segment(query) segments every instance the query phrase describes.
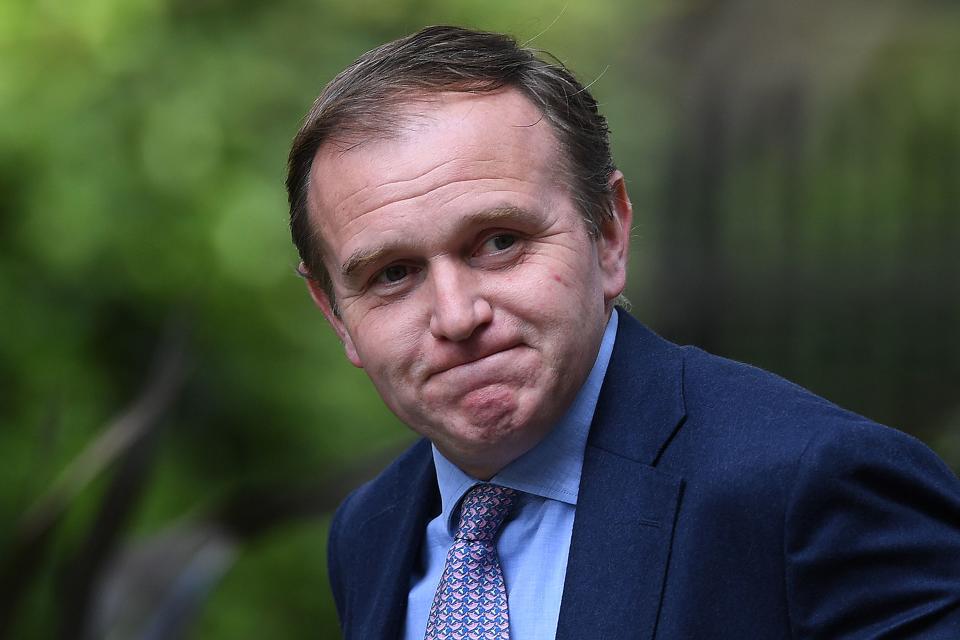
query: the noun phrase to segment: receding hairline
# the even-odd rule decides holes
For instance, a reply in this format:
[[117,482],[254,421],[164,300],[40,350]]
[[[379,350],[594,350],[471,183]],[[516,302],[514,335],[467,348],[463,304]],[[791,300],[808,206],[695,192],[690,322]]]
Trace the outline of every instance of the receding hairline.
[[[464,100],[473,97],[480,98],[513,93],[537,115],[531,122],[513,125],[522,128],[535,126],[545,121],[555,143],[561,143],[556,127],[552,125],[544,112],[521,87],[509,83],[490,90],[478,90],[470,86],[397,90],[386,97],[373,109],[360,115],[354,114],[342,123],[338,131],[328,133],[316,148],[311,161],[311,166],[321,151],[332,146],[340,153],[347,153],[367,144],[397,139],[415,131],[414,123],[419,120],[429,120],[432,112],[441,108],[446,99]],[[362,116],[376,116],[372,122]]]

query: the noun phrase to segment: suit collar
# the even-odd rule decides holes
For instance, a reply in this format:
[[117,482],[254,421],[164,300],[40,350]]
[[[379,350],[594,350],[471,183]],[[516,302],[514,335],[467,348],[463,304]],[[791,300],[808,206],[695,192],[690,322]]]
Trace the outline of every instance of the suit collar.
[[683,372],[683,354],[681,349],[652,332],[618,307],[619,321],[617,338],[594,415],[588,445],[612,452],[653,467],[682,423],[685,413],[682,382]]
[[683,479],[655,469],[658,459],[682,423],[685,413],[682,392],[682,351],[646,329],[619,309],[620,321],[617,340],[598,403],[588,441],[556,636],[558,640],[572,640],[585,637],[652,638],[655,634],[676,517],[682,493]]

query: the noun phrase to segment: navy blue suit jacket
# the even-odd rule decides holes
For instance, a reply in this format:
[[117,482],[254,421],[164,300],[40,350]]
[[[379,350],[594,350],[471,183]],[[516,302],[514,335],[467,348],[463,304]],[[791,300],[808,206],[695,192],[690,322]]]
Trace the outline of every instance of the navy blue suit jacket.
[[[557,631],[557,639],[884,638],[960,639],[960,481],[935,455],[915,439],[851,413],[769,373],[662,340],[621,311],[618,334],[589,435]],[[439,499],[429,442],[419,441],[376,479],[350,495],[333,520],[328,548],[330,577],[345,639],[396,639],[402,630],[407,595],[427,521],[439,512]]]

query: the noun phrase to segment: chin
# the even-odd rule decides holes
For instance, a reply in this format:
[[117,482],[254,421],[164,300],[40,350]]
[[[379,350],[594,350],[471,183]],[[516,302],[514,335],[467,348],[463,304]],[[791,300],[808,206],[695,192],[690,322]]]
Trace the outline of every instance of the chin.
[[496,437],[496,434],[513,430],[512,425],[518,422],[518,414],[520,410],[519,401],[515,393],[512,389],[501,387],[488,387],[469,392],[459,400],[459,407],[462,417],[462,424],[468,425],[470,430]]

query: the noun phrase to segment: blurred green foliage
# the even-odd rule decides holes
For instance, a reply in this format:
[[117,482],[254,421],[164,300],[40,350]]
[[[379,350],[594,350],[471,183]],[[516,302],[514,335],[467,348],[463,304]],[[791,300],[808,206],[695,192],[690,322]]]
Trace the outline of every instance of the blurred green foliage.
[[[960,87],[955,80],[960,43],[960,13],[948,2],[813,3],[799,12],[784,1],[667,3],[620,0],[518,3],[355,0],[351,2],[184,0],[84,0],[74,3],[5,0],[0,5],[0,447],[0,521],[14,524],[145,385],[154,355],[170,324],[187,326],[187,374],[159,422],[145,483],[109,557],[150,540],[175,522],[201,521],[253,488],[325,486],[372,452],[392,450],[413,438],[382,405],[363,373],[351,368],[293,272],[297,259],[288,239],[283,181],[286,151],[300,119],[324,83],[364,50],[428,24],[449,23],[506,31],[556,54],[590,85],[610,120],[617,159],[628,177],[638,218],[630,290],[637,315],[669,336],[766,366],[873,417],[921,435],[956,467],[960,466],[960,260]],[[336,622],[325,576],[325,519],[309,518],[238,540],[236,559],[201,610],[192,638],[335,637]],[[109,472],[83,488],[65,511],[14,614],[13,637],[64,637],[65,580],[93,529],[109,487]],[[0,558],[10,564],[18,528],[0,531]]]

